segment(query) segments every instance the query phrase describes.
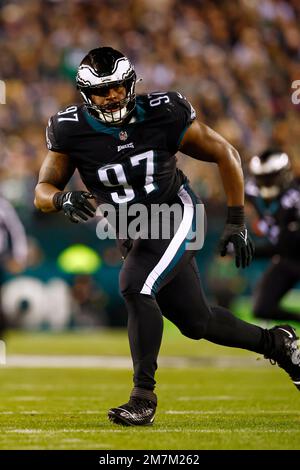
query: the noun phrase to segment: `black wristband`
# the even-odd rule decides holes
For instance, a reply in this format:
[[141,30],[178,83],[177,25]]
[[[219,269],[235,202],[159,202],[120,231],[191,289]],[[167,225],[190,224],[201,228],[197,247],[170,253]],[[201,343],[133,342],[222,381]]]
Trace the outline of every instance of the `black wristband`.
[[54,194],[52,201],[54,206],[58,211],[62,209],[63,199],[64,194],[65,196],[65,192],[58,192]]
[[230,206],[229,208],[228,206],[227,219],[227,223],[237,225],[241,225],[245,224],[245,217],[244,210],[244,206]]

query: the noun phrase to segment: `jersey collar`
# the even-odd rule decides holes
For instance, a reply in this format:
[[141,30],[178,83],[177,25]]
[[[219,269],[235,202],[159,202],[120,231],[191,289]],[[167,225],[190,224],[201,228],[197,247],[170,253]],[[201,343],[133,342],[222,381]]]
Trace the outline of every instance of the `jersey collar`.
[[113,126],[103,123],[97,119],[92,116],[84,106],[83,110],[83,114],[85,118],[88,123],[96,132],[103,133],[107,134],[119,139],[119,135],[121,130],[126,130],[128,136],[134,130],[134,126],[144,121],[145,119],[145,111],[140,103],[139,103],[137,98],[136,106],[132,117],[128,123],[121,125],[117,126]]

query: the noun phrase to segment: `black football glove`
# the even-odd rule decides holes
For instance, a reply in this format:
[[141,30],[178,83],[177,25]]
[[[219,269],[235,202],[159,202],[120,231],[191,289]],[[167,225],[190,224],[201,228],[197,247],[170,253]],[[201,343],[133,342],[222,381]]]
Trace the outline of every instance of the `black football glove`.
[[221,256],[225,256],[227,253],[227,247],[229,243],[233,244],[235,255],[235,263],[237,268],[241,267],[244,268],[250,265],[254,255],[254,245],[248,233],[246,226],[243,222],[244,218],[243,208],[239,206],[240,207],[232,207],[228,208],[228,218],[220,241],[219,248]]
[[57,210],[63,210],[66,216],[69,218],[71,222],[76,223],[84,221],[87,221],[89,217],[94,217],[96,210],[88,200],[93,198],[93,195],[87,192],[83,191],[70,191],[68,192],[59,192],[55,194],[53,199],[53,203]]
[[248,236],[248,231],[245,225],[226,224],[220,242],[219,248],[221,256],[225,256],[227,253],[227,247],[230,242],[232,243],[234,248],[235,254],[235,263],[237,268],[241,267],[244,268],[250,265],[253,258],[254,252],[254,245],[249,235]]

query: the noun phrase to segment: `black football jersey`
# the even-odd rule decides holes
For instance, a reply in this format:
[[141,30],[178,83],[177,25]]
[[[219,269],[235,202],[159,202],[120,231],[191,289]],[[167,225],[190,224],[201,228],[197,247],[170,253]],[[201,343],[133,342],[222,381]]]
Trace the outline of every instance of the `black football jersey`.
[[300,259],[300,180],[294,180],[287,189],[271,201],[267,202],[259,195],[259,190],[254,181],[250,179],[246,182],[245,189],[245,194],[247,199],[255,209],[259,219],[258,226],[261,232],[265,235],[275,248],[276,253],[284,257]]
[[137,95],[135,112],[129,123],[118,126],[105,124],[96,119],[89,113],[84,105],[76,105],[70,106],[49,119],[47,130],[47,145],[50,150],[69,155],[79,172],[86,187],[94,196],[98,203],[109,203],[114,205],[140,203],[146,204],[167,202],[173,198],[186,179],[180,170],[176,168],[176,159],[175,155],[185,132],[195,118],[195,113],[189,102],[181,94],[174,92],[163,93],[159,92],[146,95]]

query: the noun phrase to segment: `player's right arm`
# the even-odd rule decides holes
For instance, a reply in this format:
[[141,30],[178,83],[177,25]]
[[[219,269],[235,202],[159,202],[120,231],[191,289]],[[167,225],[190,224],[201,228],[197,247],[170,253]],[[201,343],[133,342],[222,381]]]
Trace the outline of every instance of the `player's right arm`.
[[75,170],[75,168],[71,161],[70,157],[68,155],[52,151],[49,151],[41,167],[39,174],[38,183],[35,189],[35,196],[34,205],[40,210],[44,212],[53,212],[59,210],[54,203],[54,195],[63,190],[73,174]]
[[62,191],[73,174],[75,168],[67,154],[49,151],[43,164],[40,171],[38,183],[35,192],[35,206],[44,212],[51,212],[63,210],[65,214],[71,222],[78,223],[78,222],[87,221],[90,217],[94,217],[96,208],[87,200],[93,198],[92,194],[85,191]]
[[40,170],[38,182],[35,192],[35,206],[43,212],[63,211],[70,221],[76,223],[86,221],[95,215],[95,208],[88,200],[93,198],[91,193],[84,191],[63,191],[66,185],[75,171],[75,165],[69,155],[68,149],[74,132],[73,124],[79,122],[78,117],[77,106],[70,106],[65,111],[61,111],[49,119],[46,131],[46,140],[49,151],[44,161]]

